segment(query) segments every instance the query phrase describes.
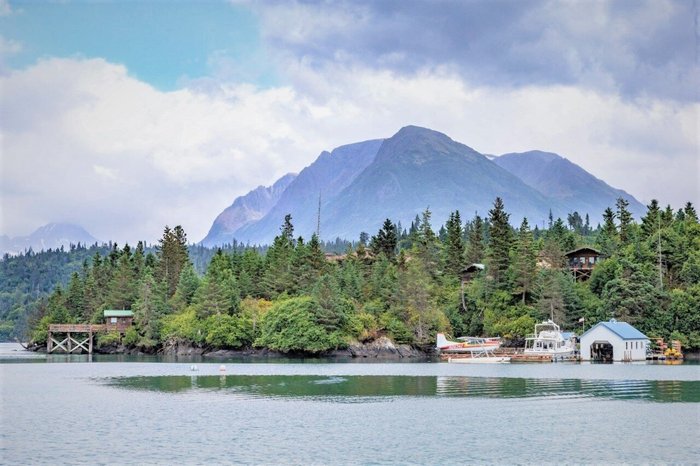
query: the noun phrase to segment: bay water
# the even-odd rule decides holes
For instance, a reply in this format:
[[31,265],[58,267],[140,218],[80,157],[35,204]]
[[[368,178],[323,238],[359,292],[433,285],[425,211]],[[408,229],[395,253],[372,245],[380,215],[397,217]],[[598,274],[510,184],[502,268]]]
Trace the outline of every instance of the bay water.
[[48,356],[18,351],[18,345],[0,344],[0,464],[403,464],[700,463],[700,364],[507,364],[479,365],[436,363],[333,362],[318,360],[178,360],[148,357],[100,356]]

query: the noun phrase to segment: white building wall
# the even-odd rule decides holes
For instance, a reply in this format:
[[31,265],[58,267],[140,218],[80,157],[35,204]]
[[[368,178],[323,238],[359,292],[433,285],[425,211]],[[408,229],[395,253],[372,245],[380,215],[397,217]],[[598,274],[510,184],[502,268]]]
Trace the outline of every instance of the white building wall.
[[580,342],[580,350],[581,360],[591,360],[591,354],[590,347],[596,341],[603,342],[608,341],[613,347],[613,355],[614,361],[623,361],[627,355],[632,360],[646,360],[646,350],[647,340],[624,340],[612,331],[601,325],[593,329],[581,337]]

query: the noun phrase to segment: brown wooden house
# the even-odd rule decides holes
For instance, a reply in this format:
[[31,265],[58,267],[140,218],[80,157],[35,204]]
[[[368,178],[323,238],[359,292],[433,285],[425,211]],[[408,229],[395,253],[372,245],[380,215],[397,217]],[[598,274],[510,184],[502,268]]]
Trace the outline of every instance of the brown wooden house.
[[129,326],[130,327],[133,323],[133,312],[130,310],[104,310],[105,330],[110,331],[118,331],[123,334]]
[[567,261],[568,268],[572,271],[576,280],[585,280],[589,278],[593,269],[602,259],[601,253],[596,249],[589,247],[583,247],[570,251],[565,254]]

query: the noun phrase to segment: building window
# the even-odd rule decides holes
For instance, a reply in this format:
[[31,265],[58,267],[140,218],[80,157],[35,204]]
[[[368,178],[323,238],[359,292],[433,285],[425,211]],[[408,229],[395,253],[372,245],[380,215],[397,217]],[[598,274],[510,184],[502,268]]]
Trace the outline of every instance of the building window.
[[117,318],[115,317],[111,317],[110,321],[112,324],[116,324],[117,322]]

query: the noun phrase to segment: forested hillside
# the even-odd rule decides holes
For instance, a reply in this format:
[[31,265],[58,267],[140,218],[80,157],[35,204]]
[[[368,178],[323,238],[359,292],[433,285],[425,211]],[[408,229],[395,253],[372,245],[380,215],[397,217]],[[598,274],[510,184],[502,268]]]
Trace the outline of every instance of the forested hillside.
[[[385,335],[399,342],[430,346],[438,330],[457,335],[498,335],[515,340],[532,331],[534,323],[553,314],[555,321],[572,330],[580,330],[579,318],[584,317],[587,325],[613,317],[635,325],[648,335],[679,338],[689,347],[700,347],[700,227],[694,207],[690,203],[676,212],[652,202],[640,224],[634,222],[623,199],[604,213],[605,223],[594,229],[575,212],[565,221],[552,219],[546,230],[531,229],[526,219],[514,230],[502,201],[497,198],[487,218],[476,217],[464,222],[456,211],[436,235],[431,224],[431,212],[427,209],[404,231],[387,219],[374,236],[364,234],[355,246],[347,245],[347,255],[327,257],[314,234],[308,241],[295,236],[291,216],[286,217],[280,233],[265,252],[239,245],[226,251],[216,250],[203,276],[196,271],[183,229],[167,227],[154,253],[114,245],[105,258],[100,250],[84,249],[79,254],[91,258],[84,263],[76,259],[67,285],[60,284],[46,300],[40,301],[30,320],[33,341],[40,343],[45,339],[47,326],[53,322],[100,322],[103,309],[134,309],[136,326],[127,334],[123,343],[153,352],[169,341],[218,348],[265,347],[275,350],[317,353]],[[564,252],[584,244],[595,246],[607,256],[586,282],[575,282],[564,264]],[[486,263],[486,271],[461,288],[461,270],[470,263]],[[8,275],[10,258],[3,259],[3,274]],[[55,251],[46,257],[64,257]]]

